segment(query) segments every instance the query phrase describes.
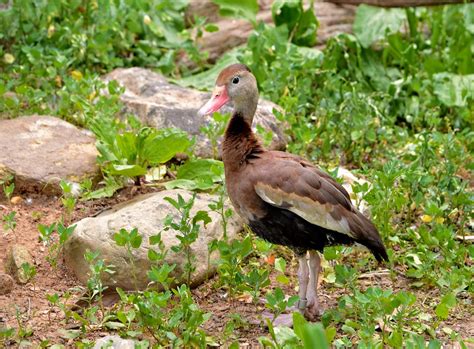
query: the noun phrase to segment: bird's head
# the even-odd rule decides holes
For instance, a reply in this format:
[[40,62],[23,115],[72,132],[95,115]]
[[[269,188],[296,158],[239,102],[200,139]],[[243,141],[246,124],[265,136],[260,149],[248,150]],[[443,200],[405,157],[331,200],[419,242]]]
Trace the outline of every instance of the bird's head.
[[256,79],[247,66],[243,64],[233,64],[222,70],[217,78],[215,88],[209,101],[199,110],[198,114],[202,116],[211,114],[221,109],[226,104],[230,102],[234,107],[234,113],[240,113],[244,118],[252,120],[255,112],[258,101],[258,91]]

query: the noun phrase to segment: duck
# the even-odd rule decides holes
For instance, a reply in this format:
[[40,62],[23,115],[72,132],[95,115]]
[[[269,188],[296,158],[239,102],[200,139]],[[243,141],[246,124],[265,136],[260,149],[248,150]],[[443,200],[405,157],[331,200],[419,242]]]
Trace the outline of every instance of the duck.
[[272,151],[265,148],[252,130],[252,124],[259,99],[259,94],[257,82],[249,67],[240,63],[229,65],[219,73],[210,99],[198,110],[198,115],[202,117],[218,111],[226,104],[233,104],[233,111],[224,134],[222,146],[222,159],[224,166],[226,189],[231,202],[236,212],[256,235],[274,244],[286,246],[293,250],[298,260],[298,310],[304,314],[307,319],[314,321],[323,313],[318,297],[318,279],[321,269],[321,258],[319,254],[326,246],[360,244],[369,249],[378,262],[389,261],[385,246],[375,225],[355,207],[344,187],[328,174],[302,157],[283,151]]

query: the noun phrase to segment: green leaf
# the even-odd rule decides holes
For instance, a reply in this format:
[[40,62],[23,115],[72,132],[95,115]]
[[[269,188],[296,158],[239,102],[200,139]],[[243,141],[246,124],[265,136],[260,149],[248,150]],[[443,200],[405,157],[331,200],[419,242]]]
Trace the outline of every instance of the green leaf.
[[315,45],[317,40],[317,30],[319,26],[319,23],[315,15],[312,6],[309,9],[303,12],[299,21],[298,24],[297,30],[292,41],[294,43],[297,45],[306,46],[310,47]]
[[146,169],[138,165],[118,165],[114,164],[109,167],[109,168],[108,172],[113,175],[124,175],[122,176],[132,177],[141,176],[146,174]]
[[467,106],[470,100],[471,104],[474,100],[474,74],[466,75],[459,75],[448,73],[439,73],[433,75],[434,85],[434,92],[442,103],[449,107],[463,107]]
[[119,322],[111,321],[109,321],[105,323],[105,325],[107,328],[116,330],[119,329],[124,328],[125,326],[123,323]]
[[189,180],[205,177],[210,177],[214,181],[219,181],[223,178],[224,174],[224,166],[222,161],[210,159],[195,159],[187,162],[183,165],[178,168],[177,175],[177,179],[191,179]]
[[276,0],[272,5],[272,14],[273,20],[276,26],[284,25],[288,25],[288,30],[291,31],[297,24],[300,18],[303,11],[303,7],[301,1]]
[[197,212],[193,218],[193,224],[197,223],[197,222],[201,221],[204,223],[204,227],[205,226],[212,221],[210,217],[206,211],[203,211],[201,210]]
[[286,267],[286,260],[283,258],[277,257],[275,260],[275,269],[281,272],[281,273],[285,273]]
[[357,7],[357,9],[353,27],[354,33],[363,47],[368,47],[375,42],[385,37],[386,33],[393,33],[399,31],[406,19],[406,15],[404,9],[384,9],[363,4]]
[[187,134],[183,131],[176,129],[169,129],[159,134],[153,134],[146,138],[143,145],[143,151],[141,152],[143,159],[147,160],[151,164],[159,164],[164,163],[172,159],[177,153],[186,151],[189,147],[191,143]]
[[237,1],[233,0],[211,0],[218,5],[220,9],[219,13],[223,16],[227,16],[241,18],[246,19],[253,23],[257,22],[256,21],[256,15],[259,9],[257,0],[241,0]]
[[305,349],[312,349],[316,348],[321,349],[329,349],[329,345],[327,341],[325,333],[324,328],[321,323],[306,323],[301,330],[302,336],[303,345]]
[[293,326],[295,334],[299,337],[297,338],[303,339],[303,328],[306,323],[307,325],[307,321],[304,317],[300,312],[293,312],[292,319],[293,317]]
[[210,159],[197,159],[189,161],[177,169],[177,179],[164,184],[167,189],[180,188],[190,190],[207,190],[213,187],[215,183],[220,182],[224,176],[224,169],[223,164],[221,161]]
[[177,188],[189,190],[201,189],[204,190],[208,189],[213,186],[203,188],[199,188],[199,184],[197,181],[184,179],[178,179],[170,181],[169,181],[164,184],[165,188],[169,190],[169,189],[173,189]]
[[449,314],[449,308],[445,303],[441,303],[436,307],[435,312],[438,317],[443,320],[447,319]]

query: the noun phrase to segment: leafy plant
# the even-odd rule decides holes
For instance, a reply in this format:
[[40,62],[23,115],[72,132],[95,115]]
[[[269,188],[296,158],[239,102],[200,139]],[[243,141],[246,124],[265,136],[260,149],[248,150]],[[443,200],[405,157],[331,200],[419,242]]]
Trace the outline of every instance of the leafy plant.
[[219,276],[219,283],[228,289],[231,300],[234,300],[235,293],[240,289],[244,279],[245,272],[243,268],[242,262],[251,254],[253,249],[251,235],[247,235],[243,240],[234,240],[229,242],[225,240],[214,240],[209,247],[210,252],[215,251],[219,251],[220,258],[217,262],[217,269]]
[[17,225],[16,218],[16,211],[11,211],[10,213],[4,214],[2,216],[3,225],[3,229],[8,232],[8,231],[12,231],[14,234]]
[[102,278],[105,273],[110,275],[114,274],[113,265],[107,265],[104,260],[100,258],[100,253],[87,250],[84,256],[85,260],[89,265],[89,278],[87,281],[87,288],[89,292],[89,304],[96,296],[101,302],[103,293],[108,287],[103,284]]
[[284,293],[281,288],[277,287],[273,291],[267,292],[266,298],[267,302],[266,301],[265,305],[268,309],[272,311],[273,315],[273,321],[286,310],[286,309],[295,305],[299,298],[296,294],[292,296],[287,299]]
[[[44,246],[48,246],[48,254],[46,257],[46,259],[54,269],[57,265],[58,259],[62,251],[64,245],[67,240],[72,234],[76,227],[76,225],[66,226],[61,222],[57,223],[55,222],[48,226],[41,224],[38,225],[39,236],[39,240],[43,243]],[[56,240],[54,235],[55,231],[57,235]]]
[[250,272],[245,275],[244,276],[243,280],[248,291],[252,297],[254,304],[257,304],[262,289],[271,284],[270,283],[269,274],[270,274],[269,270],[266,270],[258,268],[253,268]]
[[203,132],[211,142],[212,151],[214,160],[218,158],[218,141],[223,135],[229,119],[230,119],[230,114],[222,114],[218,112],[212,113],[212,118],[209,123],[202,127],[201,128],[201,132]]
[[210,210],[219,214],[222,227],[223,235],[223,240],[227,242],[228,232],[227,228],[229,221],[229,219],[233,216],[234,212],[233,212],[232,208],[226,208],[226,198],[227,198],[225,186],[221,186],[218,191],[218,199],[212,203],[208,205]]
[[118,246],[126,247],[128,259],[128,261],[131,267],[131,272],[135,285],[135,289],[137,289],[137,270],[135,266],[133,253],[133,249],[137,249],[141,246],[142,242],[142,237],[139,233],[137,228],[133,228],[132,230],[128,231],[122,227],[119,232],[114,234],[113,237],[114,240]]
[[290,34],[288,40],[300,46],[314,46],[316,43],[316,34],[319,23],[314,13],[313,1],[310,1],[309,7],[305,10],[304,10],[302,1],[294,1],[278,0],[273,3],[272,8],[272,14],[273,20],[276,26],[280,26],[282,25],[286,26]]
[[98,158],[99,163],[108,175],[123,176],[135,179],[135,184],[140,184],[140,178],[146,174],[149,167],[162,164],[170,160],[179,152],[184,152],[191,144],[186,133],[177,129],[162,129],[158,130],[150,127],[141,127],[140,123],[135,119],[129,117],[128,121],[132,128],[131,130],[124,129],[125,125],[120,125],[115,129],[110,127],[108,123],[96,120],[91,125],[91,129],[95,132],[98,137],[97,148],[100,154]]
[[177,199],[175,199],[168,197],[163,198],[170,203],[178,212],[179,216],[177,221],[172,214],[169,214],[164,221],[164,230],[167,231],[170,229],[176,230],[176,236],[179,241],[179,244],[172,247],[172,251],[176,253],[183,252],[187,261],[183,266],[186,277],[187,284],[190,285],[192,272],[194,272],[196,268],[194,264],[195,258],[191,248],[192,243],[197,240],[200,228],[199,222],[203,222],[204,226],[211,222],[211,219],[206,211],[199,210],[193,215],[191,217],[191,210],[193,207],[196,196],[195,194],[187,201],[178,193]]
[[75,195],[75,193],[73,193],[73,183],[68,182],[64,180],[60,180],[60,186],[63,193],[63,194],[61,198],[62,205],[63,205],[66,211],[65,217],[64,221],[68,222],[70,221],[72,212],[73,212],[77,202]]
[[0,185],[2,185],[4,195],[9,203],[14,191],[15,187],[15,185],[13,181],[14,180],[14,176],[12,175],[8,175],[4,177],[6,178],[1,178],[0,181]]
[[215,185],[223,182],[224,172],[224,167],[222,162],[218,160],[208,159],[191,159],[177,169],[176,178],[177,179],[166,182],[164,186],[168,189],[179,188],[190,190],[208,190],[213,189],[217,186]]
[[335,333],[335,328],[329,327],[325,329],[320,323],[313,323],[307,322],[299,312],[293,312],[293,329],[286,327],[276,327],[275,329],[270,321],[267,322],[270,334],[270,338],[264,337],[260,337],[259,340],[260,344],[266,348],[329,348],[329,343],[331,343]]
[[258,2],[255,0],[245,0],[237,2],[229,0],[212,0],[215,4],[219,5],[220,11],[219,10],[220,15],[226,16],[241,17],[246,19],[253,23],[257,22],[256,21],[256,15],[258,11]]
[[168,252],[161,238],[161,233],[156,235],[150,236],[149,241],[150,245],[153,246],[157,245],[159,249],[159,252],[152,248],[148,249],[148,258],[153,264],[147,274],[152,283],[159,285],[161,285],[164,289],[168,290],[170,285],[173,280],[170,276],[171,272],[175,269],[176,265],[170,265],[164,261],[166,256]]

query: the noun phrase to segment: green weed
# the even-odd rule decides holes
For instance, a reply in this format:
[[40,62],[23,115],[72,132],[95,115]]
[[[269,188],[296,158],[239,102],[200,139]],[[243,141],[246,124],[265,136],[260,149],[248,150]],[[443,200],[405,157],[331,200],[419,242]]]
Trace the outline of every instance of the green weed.
[[211,222],[211,219],[206,211],[199,210],[193,215],[191,217],[191,210],[193,207],[196,196],[195,193],[187,202],[179,193],[176,200],[169,197],[165,197],[164,200],[168,201],[178,212],[179,215],[177,221],[172,214],[169,214],[164,221],[164,231],[171,229],[176,231],[176,236],[180,243],[170,248],[175,253],[183,252],[186,260],[186,262],[183,267],[183,270],[186,276],[187,285],[191,285],[191,275],[196,270],[195,261],[195,257],[191,248],[192,243],[197,240],[200,228],[199,222],[203,222],[204,226]]

